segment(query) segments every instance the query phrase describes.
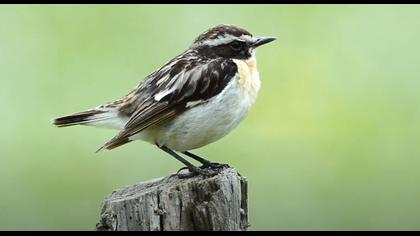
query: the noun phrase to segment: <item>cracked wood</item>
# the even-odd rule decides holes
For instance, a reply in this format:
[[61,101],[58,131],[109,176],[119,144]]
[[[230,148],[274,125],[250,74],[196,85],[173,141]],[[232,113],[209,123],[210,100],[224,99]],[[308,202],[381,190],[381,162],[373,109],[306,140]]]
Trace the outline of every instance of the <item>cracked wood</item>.
[[115,190],[103,200],[100,222],[96,225],[96,229],[102,231],[161,231],[188,230],[235,231],[246,230],[248,226],[247,187],[247,179],[231,168],[227,168],[215,176],[206,178],[201,176],[185,179],[180,179],[174,176],[156,179]]

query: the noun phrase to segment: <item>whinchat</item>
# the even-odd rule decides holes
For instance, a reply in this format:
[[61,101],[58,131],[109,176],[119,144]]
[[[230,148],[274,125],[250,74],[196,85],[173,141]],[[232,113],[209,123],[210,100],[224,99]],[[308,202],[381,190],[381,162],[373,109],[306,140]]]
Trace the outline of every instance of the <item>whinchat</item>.
[[[197,149],[222,138],[235,128],[246,117],[255,101],[260,87],[260,83],[255,54],[255,49],[260,46],[276,39],[272,37],[265,37],[255,38],[247,30],[231,25],[220,25],[210,29],[198,36],[187,50],[164,65],[149,75],[133,90],[125,96],[117,100],[89,110],[54,119],[53,123],[59,127],[63,127],[75,125],[84,125],[115,129],[119,130],[118,134],[98,150],[112,149],[135,140],[141,140],[151,143],[182,162],[188,169],[190,174],[214,175],[215,170],[226,165],[211,162],[188,151]],[[177,153],[182,153],[202,163],[202,167],[196,167]]]

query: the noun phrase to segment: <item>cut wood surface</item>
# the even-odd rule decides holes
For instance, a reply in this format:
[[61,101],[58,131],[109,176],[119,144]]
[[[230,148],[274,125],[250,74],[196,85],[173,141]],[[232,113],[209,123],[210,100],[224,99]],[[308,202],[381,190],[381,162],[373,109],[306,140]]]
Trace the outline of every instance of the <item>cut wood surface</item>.
[[247,230],[248,225],[247,186],[247,179],[231,168],[226,168],[217,175],[210,177],[197,176],[180,180],[176,175],[152,180],[115,190],[103,200],[100,222],[96,225],[96,229],[102,231],[163,231],[186,230],[233,231]]

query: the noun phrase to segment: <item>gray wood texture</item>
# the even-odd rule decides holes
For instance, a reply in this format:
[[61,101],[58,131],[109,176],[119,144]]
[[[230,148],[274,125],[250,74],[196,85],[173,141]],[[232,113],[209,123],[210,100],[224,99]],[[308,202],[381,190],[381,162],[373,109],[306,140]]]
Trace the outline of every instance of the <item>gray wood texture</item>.
[[226,168],[215,176],[211,177],[196,176],[191,178],[181,179],[174,175],[152,180],[115,190],[103,200],[100,221],[95,228],[100,231],[197,231],[239,231],[248,229],[247,180],[232,168]]

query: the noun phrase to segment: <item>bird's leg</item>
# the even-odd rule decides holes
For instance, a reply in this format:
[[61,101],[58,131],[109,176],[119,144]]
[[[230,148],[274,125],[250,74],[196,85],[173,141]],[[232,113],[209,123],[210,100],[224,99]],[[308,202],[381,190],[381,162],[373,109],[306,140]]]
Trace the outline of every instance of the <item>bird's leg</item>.
[[179,161],[183,163],[187,167],[190,172],[191,173],[183,174],[182,174],[178,172],[182,170],[185,168],[181,168],[177,173],[178,177],[181,178],[187,178],[192,177],[197,175],[212,176],[218,174],[213,171],[204,170],[197,167],[192,164],[183,158],[175,152],[167,147],[165,146],[161,146],[157,145],[160,149],[164,151]]
[[212,162],[209,161],[199,156],[187,151],[186,151],[182,153],[184,153],[184,154],[199,162],[203,164],[203,166],[199,168],[207,168],[209,167],[214,169],[225,168],[229,168],[229,165],[227,164],[223,164]]

